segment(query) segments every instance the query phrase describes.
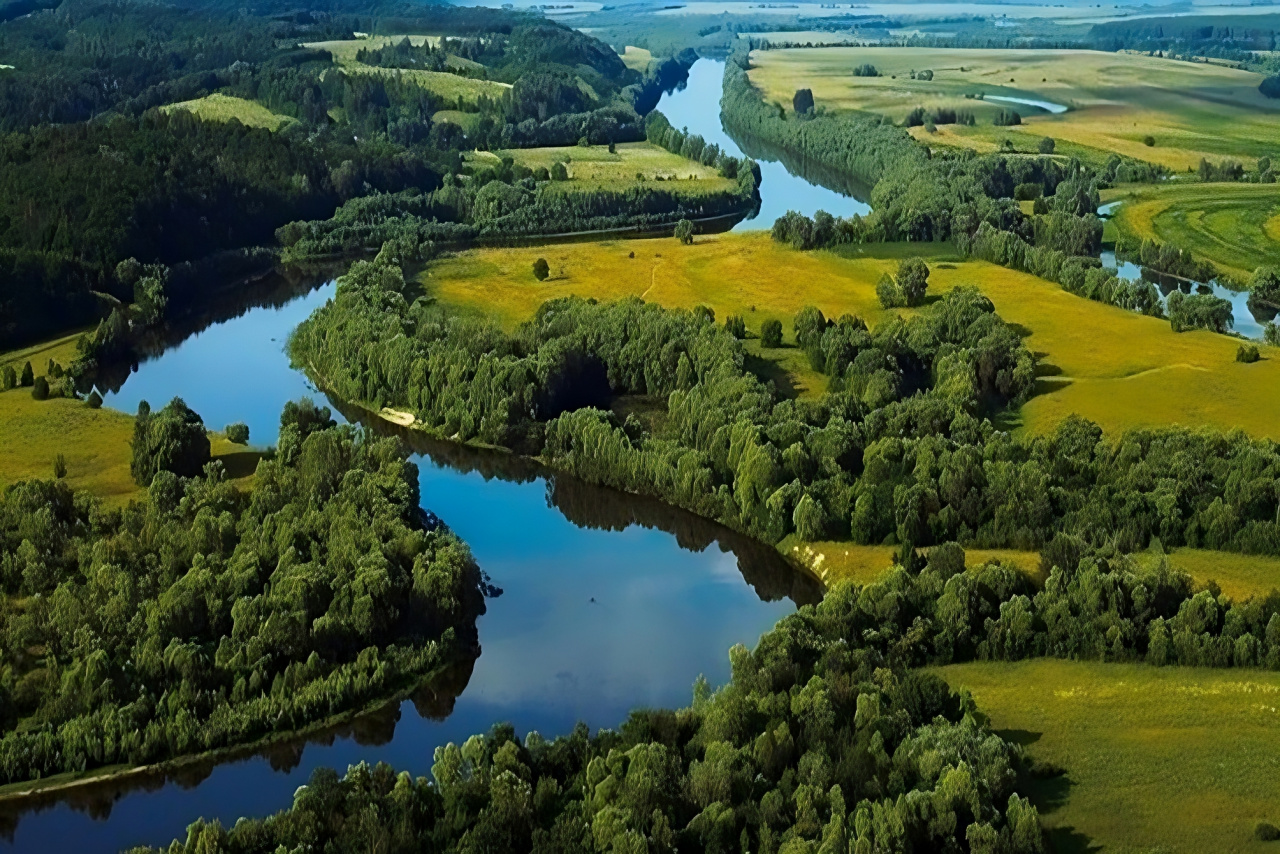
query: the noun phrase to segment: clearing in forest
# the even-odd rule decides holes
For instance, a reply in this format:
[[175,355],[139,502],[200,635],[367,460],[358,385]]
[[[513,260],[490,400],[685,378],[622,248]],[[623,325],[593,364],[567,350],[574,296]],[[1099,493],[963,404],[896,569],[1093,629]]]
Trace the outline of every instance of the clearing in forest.
[[1138,240],[1151,239],[1189,250],[1198,258],[1206,260],[1243,283],[1247,283],[1256,267],[1264,265],[1280,265],[1280,184],[1216,183],[1214,184],[1137,186],[1125,192],[1130,198],[1121,206],[1112,220],[1118,235]]
[[947,666],[936,670],[954,689],[968,689],[996,732],[1023,745],[1033,761],[1055,765],[1066,773],[1033,782],[1033,798],[1057,851],[1164,851],[1176,854],[1270,851],[1273,845],[1255,840],[1254,827],[1259,820],[1275,823],[1280,813],[1280,788],[1275,787],[1277,741],[1280,737],[1280,674],[1261,670],[1169,667],[1040,659],[1013,663],[986,662]]
[[[931,266],[930,294],[938,294],[958,286],[975,286],[991,298],[1001,316],[1028,334],[1028,346],[1039,355],[1042,375],[1035,396],[1019,411],[1020,429],[1036,433],[1052,430],[1067,414],[1078,413],[1113,433],[1136,427],[1185,426],[1243,430],[1257,437],[1280,438],[1280,351],[1264,346],[1262,360],[1249,365],[1235,361],[1239,339],[1206,331],[1174,333],[1167,320],[1147,317],[1068,293],[1055,283],[985,262],[958,260],[949,246],[913,244],[848,247],[843,252],[798,252],[759,232],[698,237],[690,247],[669,238],[546,245],[537,247],[468,250],[433,263],[422,275],[429,292],[446,302],[495,317],[507,329],[528,318],[544,300],[569,295],[613,299],[634,295],[672,308],[713,307],[718,320],[732,314],[741,315],[754,336],[765,319],[781,319],[790,345],[792,319],[802,306],[815,305],[831,318],[850,312],[874,325],[890,314],[876,300],[875,285],[882,274],[895,272],[900,257],[921,253]],[[790,360],[776,378],[784,390],[815,395],[825,389],[825,379],[809,369],[803,355],[791,346],[766,352],[774,366],[783,355]],[[541,283],[532,274],[533,261],[545,257],[552,275]]]
[[[598,189],[625,190],[641,181],[658,182],[657,187],[674,191],[723,192],[733,189],[737,182],[721,177],[715,166],[707,166],[646,142],[616,144],[614,153],[605,146],[576,146],[518,149],[499,152],[503,156],[512,157],[517,163],[531,169],[545,168],[550,170],[556,162],[564,163],[569,180],[551,185],[567,190],[584,191]],[[491,163],[496,164],[498,155],[487,152],[477,152],[470,158],[478,164]]]
[[160,108],[164,112],[182,110],[189,111],[205,121],[225,122],[235,119],[245,126],[277,131],[295,120],[291,117],[276,113],[258,102],[218,93],[214,93],[201,98],[171,104]]
[[[1254,159],[1280,152],[1280,101],[1267,99],[1257,89],[1263,75],[1234,68],[1141,55],[1082,50],[1028,50],[920,48],[832,47],[754,51],[750,78],[768,100],[781,102],[789,111],[795,90],[810,87],[819,106],[834,110],[857,110],[883,114],[900,123],[916,106],[932,112],[940,108],[972,111],[977,125],[940,124],[935,135],[918,126],[912,133],[933,143],[993,150],[1002,139],[1011,139],[1019,150],[1033,150],[1043,136],[1096,152],[1093,161],[1113,152],[1185,172],[1204,158],[1217,162],[1233,157],[1251,168]],[[1020,113],[1021,126],[995,126],[992,119],[1003,109]],[[880,76],[853,76],[855,67],[873,65]],[[998,97],[1045,103],[1046,107],[994,99]],[[1049,104],[1067,108],[1066,112],[1050,113]]]
[[[356,39],[306,43],[303,47],[328,51],[344,72],[356,74],[375,74],[410,81],[433,93],[457,108],[475,107],[482,98],[499,99],[510,86],[506,83],[462,76],[448,71],[388,68],[367,65],[358,61],[357,56],[362,49],[375,50],[406,39],[417,48],[427,43],[434,47],[439,45],[441,36],[427,35],[398,35],[394,36],[372,36]],[[480,64],[451,55],[447,59],[447,65],[457,70],[482,68]]]

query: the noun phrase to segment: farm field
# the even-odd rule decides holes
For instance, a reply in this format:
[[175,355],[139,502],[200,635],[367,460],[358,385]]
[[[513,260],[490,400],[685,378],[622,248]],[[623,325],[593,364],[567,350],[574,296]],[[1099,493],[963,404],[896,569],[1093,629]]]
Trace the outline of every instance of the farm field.
[[[955,261],[949,248],[914,245],[847,248],[846,257],[830,252],[797,252],[773,242],[766,233],[701,236],[692,247],[667,239],[565,244],[531,248],[469,250],[435,263],[422,274],[429,291],[449,303],[492,315],[512,329],[547,299],[573,294],[604,299],[638,296],[672,307],[712,306],[718,318],[740,313],[753,334],[767,318],[781,319],[790,342],[792,317],[804,305],[815,305],[830,317],[852,312],[874,325],[887,315],[875,297],[875,283],[906,254],[929,251],[931,293],[965,285],[976,286],[992,299],[1002,316],[1029,333],[1028,346],[1040,355],[1042,376],[1037,394],[1020,410],[1020,430],[1047,432],[1071,412],[1085,416],[1111,432],[1172,424],[1242,429],[1255,436],[1280,437],[1280,354],[1264,346],[1264,359],[1251,365],[1235,362],[1238,340],[1206,331],[1174,333],[1169,323],[1075,296],[1042,279],[983,262]],[[532,262],[545,256],[553,274],[543,283],[532,278]],[[795,380],[800,387],[816,382],[800,373]]]
[[[914,107],[967,109],[974,113],[977,126],[947,125],[931,141],[990,150],[1003,138],[1011,138],[1019,148],[1030,148],[1043,136],[1099,152],[1113,152],[1185,172],[1205,157],[1215,161],[1233,157],[1252,167],[1252,160],[1280,149],[1280,103],[1266,99],[1257,89],[1261,74],[1210,64],[1192,63],[1141,55],[1079,50],[1039,51],[921,48],[833,47],[755,51],[750,77],[769,99],[789,105],[796,89],[810,87],[818,104],[829,109],[876,112],[900,122]],[[1056,116],[1036,106],[964,97],[968,93],[1046,102],[1069,108]],[[1016,109],[1024,120],[1020,126],[994,127],[991,119],[1001,109]],[[882,77],[854,77],[851,70],[867,62],[875,66]],[[911,71],[933,71],[933,80],[910,79]],[[921,127],[916,136],[930,136]]]
[[936,670],[956,689],[967,688],[996,731],[1024,745],[1031,759],[1063,767],[1066,775],[1034,783],[1041,817],[1058,852],[1159,852],[1206,854],[1271,850],[1272,844],[1256,841],[1252,830],[1259,820],[1274,822],[1280,813],[1280,791],[1273,783],[1277,770],[1276,744],[1280,729],[1280,674],[1253,670],[1223,670],[1077,662],[1045,659],[1014,663],[975,663],[942,667]]
[[234,118],[246,126],[277,131],[295,120],[290,117],[273,112],[265,106],[257,102],[219,93],[214,93],[201,98],[167,105],[161,109],[165,112],[180,110],[186,110],[206,121],[227,122]]
[[416,48],[428,44],[432,47],[437,47],[440,42],[440,36],[436,35],[415,34],[390,36],[382,35],[367,36],[362,38],[305,43],[303,46],[310,49],[327,51],[332,55],[335,61],[341,64],[355,63],[357,54],[363,49],[375,50],[406,39]]
[[[616,144],[614,153],[609,152],[607,146],[577,146],[518,149],[500,152],[504,156],[510,156],[518,163],[530,169],[549,168],[556,162],[564,162],[570,180],[562,183],[565,190],[625,189],[636,184],[639,175],[645,180],[675,182],[678,186],[670,189],[695,189],[702,192],[726,191],[735,187],[735,182],[720,176],[716,167],[703,165],[646,142]],[[475,162],[496,161],[498,155],[487,152],[476,152],[472,158]]]
[[1184,248],[1242,282],[1247,282],[1257,266],[1280,264],[1280,185],[1223,183],[1180,186],[1136,187],[1129,193],[1130,197],[1118,210],[1112,220],[1118,235],[1136,239],[1152,239]]

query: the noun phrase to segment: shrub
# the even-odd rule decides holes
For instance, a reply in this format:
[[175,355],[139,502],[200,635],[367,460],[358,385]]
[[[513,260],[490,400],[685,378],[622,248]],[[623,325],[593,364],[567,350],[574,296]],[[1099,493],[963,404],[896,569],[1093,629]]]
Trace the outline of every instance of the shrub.
[[1009,109],[1001,109],[996,114],[993,120],[994,126],[1013,126],[1020,125],[1022,121],[1020,114],[1017,111]]
[[67,473],[67,466],[65,456],[61,453],[57,453],[53,462],[53,474],[55,479],[61,479],[65,477]]
[[48,400],[50,392],[48,382],[44,376],[40,376],[35,379],[32,385],[32,398],[38,401]]
[[0,373],[0,391],[6,391],[14,388],[17,384],[17,375],[12,366],[5,366]]
[[550,274],[549,265],[545,258],[540,257],[533,263],[532,268],[533,274],[537,280],[542,281],[546,280]]
[[568,181],[569,177],[565,163],[557,161],[551,165],[550,174],[550,179],[554,181]]
[[1259,349],[1256,345],[1248,344],[1241,344],[1238,348],[1236,355],[1236,361],[1243,363],[1253,363],[1259,361],[1260,357]]
[[694,227],[693,223],[687,219],[681,219],[676,225],[674,231],[675,238],[685,245],[689,245],[693,244]]
[[1274,841],[1280,838],[1280,829],[1270,822],[1260,821],[1255,826],[1254,835],[1260,841]]
[[22,370],[20,383],[22,387],[31,387],[34,382],[34,373],[30,361],[26,361]]
[[776,348],[781,346],[782,338],[782,325],[780,321],[776,319],[765,320],[761,327],[761,337],[762,345],[767,348]]
[[149,486],[158,472],[167,471],[182,477],[198,476],[211,458],[210,444],[202,419],[179,398],[175,398],[158,413],[151,413],[140,405],[132,443],[131,475],[140,486]]
[[1155,139],[1152,135],[1148,135],[1143,138],[1143,144],[1148,147],[1155,147]]
[[87,406],[91,409],[100,409],[104,400],[96,389],[93,389],[89,394],[86,401]]
[[797,90],[793,97],[793,108],[796,114],[801,115],[805,115],[810,113],[814,110],[815,103],[811,89],[807,88]]
[[227,425],[224,432],[227,440],[235,444],[244,445],[248,444],[250,435],[248,425],[242,422],[239,422]]
[[724,325],[726,330],[736,338],[741,339],[745,338],[746,330],[744,319],[740,316],[736,315],[731,315],[726,317]]
[[1266,97],[1274,99],[1280,97],[1280,76],[1271,76],[1264,79],[1258,86],[1259,91]]
[[875,66],[869,63],[865,63],[854,68],[853,73],[854,77],[878,77],[882,75]]
[[1054,139],[1050,137],[1043,137],[1038,144],[1038,149],[1041,154],[1050,155],[1054,153],[1056,147],[1056,143]]
[[1014,199],[1020,201],[1028,201],[1040,198],[1043,194],[1043,188],[1041,184],[1036,182],[1025,182],[1017,185],[1014,190]]
[[878,282],[876,290],[878,298],[883,308],[892,308],[904,306],[905,302],[901,291],[892,277],[887,274],[883,274]]
[[899,264],[896,286],[901,295],[903,303],[908,306],[917,306],[923,304],[927,286],[927,282],[930,271],[925,262],[917,257],[902,260]]
[[1268,345],[1280,347],[1280,327],[1273,321],[1269,321],[1264,327],[1264,340]]

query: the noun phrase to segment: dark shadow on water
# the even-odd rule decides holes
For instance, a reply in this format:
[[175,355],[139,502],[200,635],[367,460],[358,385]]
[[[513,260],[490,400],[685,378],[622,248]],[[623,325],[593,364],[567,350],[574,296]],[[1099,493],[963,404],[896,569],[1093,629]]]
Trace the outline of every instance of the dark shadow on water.
[[546,502],[578,527],[619,532],[633,525],[670,533],[682,549],[698,553],[715,545],[723,552],[733,554],[744,579],[764,602],[789,598],[798,606],[816,603],[822,599],[823,585],[816,578],[790,564],[776,549],[724,526],[651,497],[634,495],[607,487],[594,485],[549,469],[532,460],[502,451],[481,449],[445,441],[374,418],[369,413],[330,399],[330,404],[350,421],[361,423],[378,434],[399,436],[413,452],[428,456],[433,461],[462,473],[476,472],[486,477],[524,484],[540,478],[546,481]]

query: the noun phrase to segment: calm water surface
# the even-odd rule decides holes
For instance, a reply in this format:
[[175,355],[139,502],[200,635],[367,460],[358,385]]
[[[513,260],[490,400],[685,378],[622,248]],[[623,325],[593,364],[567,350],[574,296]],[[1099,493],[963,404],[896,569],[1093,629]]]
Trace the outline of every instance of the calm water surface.
[[780,152],[772,152],[760,145],[732,138],[721,122],[719,102],[721,97],[724,68],[724,61],[700,59],[691,67],[686,85],[663,96],[657,106],[675,128],[685,128],[739,158],[746,154],[757,160],[761,169],[761,207],[758,214],[737,224],[733,231],[769,229],[777,218],[791,209],[810,216],[820,210],[842,217],[870,213],[870,206],[850,193],[829,188],[841,184],[834,176],[825,179],[827,186],[817,182],[824,178],[814,176],[819,170],[791,160]]
[[[315,767],[384,760],[418,775],[429,775],[433,748],[510,721],[520,733],[562,734],[582,720],[593,728],[618,726],[635,706],[685,706],[699,673],[721,685],[729,676],[727,651],[735,642],[751,645],[782,616],[820,595],[816,583],[789,568],[776,553],[718,526],[662,505],[555,477],[517,460],[419,440],[415,446],[423,503],[469,543],[481,567],[502,590],[478,624],[482,652],[472,668],[462,666],[443,686],[323,738],[165,777],[84,789],[0,816],[9,837],[0,846],[23,852],[107,852],[138,844],[161,844],[184,834],[187,823],[198,815],[232,824],[240,815],[260,816],[285,807]],[[256,308],[202,330],[142,364],[106,395],[107,404],[132,413],[143,398],[156,407],[179,395],[215,429],[235,420],[248,422],[254,445],[275,442],[281,405],[306,393],[319,397],[302,374],[292,369],[282,348],[293,327],[334,293],[330,282],[279,306]]]

